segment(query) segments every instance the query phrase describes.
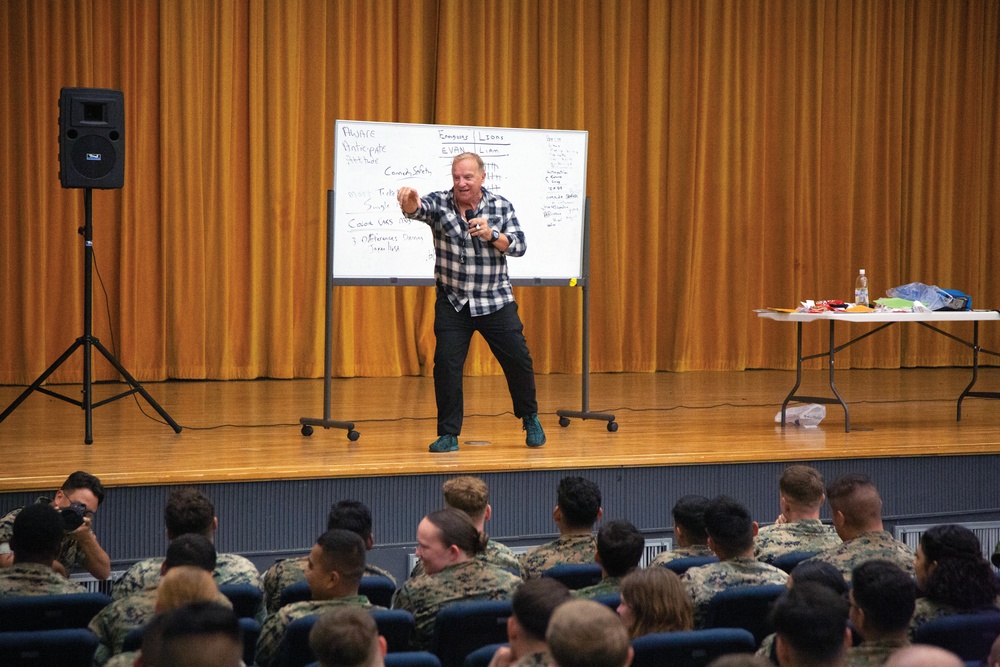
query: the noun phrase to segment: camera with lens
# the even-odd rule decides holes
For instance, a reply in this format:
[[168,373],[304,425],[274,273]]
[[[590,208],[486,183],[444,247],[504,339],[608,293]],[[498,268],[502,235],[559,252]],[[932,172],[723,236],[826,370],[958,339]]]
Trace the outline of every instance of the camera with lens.
[[79,528],[84,522],[85,517],[88,511],[87,507],[82,502],[71,502],[70,506],[59,509],[63,522],[64,528],[66,532],[71,532]]

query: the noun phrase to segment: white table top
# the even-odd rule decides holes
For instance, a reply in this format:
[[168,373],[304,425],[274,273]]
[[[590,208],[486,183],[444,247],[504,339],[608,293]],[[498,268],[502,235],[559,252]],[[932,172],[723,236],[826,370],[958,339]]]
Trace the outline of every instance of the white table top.
[[858,312],[852,313],[833,311],[818,313],[794,312],[789,313],[766,310],[756,310],[759,317],[778,321],[801,322],[809,322],[819,320],[828,320],[858,323],[901,322],[979,321],[988,320],[1000,320],[1000,312],[993,310],[950,311],[936,311],[920,313],[906,312]]

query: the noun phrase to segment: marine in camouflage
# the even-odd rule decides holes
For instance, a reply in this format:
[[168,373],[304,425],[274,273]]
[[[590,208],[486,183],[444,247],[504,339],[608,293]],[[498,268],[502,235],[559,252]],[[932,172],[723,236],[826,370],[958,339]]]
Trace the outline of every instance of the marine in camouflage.
[[838,546],[820,553],[804,562],[819,561],[831,563],[841,571],[848,584],[851,580],[853,569],[862,563],[878,559],[887,560],[897,565],[913,578],[914,576],[914,552],[905,544],[893,538],[889,531],[877,530],[864,533]]
[[452,603],[480,600],[501,600],[510,599],[516,587],[521,583],[521,579],[508,571],[496,568],[475,558],[443,568],[440,572],[409,579],[393,596],[392,608],[408,610],[413,614],[416,622],[413,643],[417,650],[427,650],[433,635],[435,617],[440,609]]
[[292,603],[281,608],[274,614],[268,617],[262,627],[256,649],[256,664],[260,667],[272,667],[281,664],[281,644],[287,627],[298,619],[319,614],[336,607],[355,606],[372,610],[383,609],[371,604],[367,597],[359,595],[322,600],[314,600]]
[[[86,555],[78,541],[68,534],[63,540],[57,560],[70,572],[84,567],[86,560]],[[0,519],[0,553],[10,553],[9,543],[12,537],[14,520],[23,508],[18,508],[9,512]],[[36,504],[52,504],[52,499],[45,497],[37,497]]]
[[554,664],[551,655],[546,652],[539,652],[537,653],[532,653],[524,656],[512,664],[511,667],[549,667]]
[[[305,570],[308,558],[303,557],[280,559],[266,571],[263,576],[264,597],[267,613],[272,614],[280,608],[281,592],[287,587],[305,581]],[[365,564],[364,576],[383,576],[391,580],[394,586],[398,586],[395,578],[388,572],[373,565]]]
[[755,558],[764,562],[772,563],[777,558],[788,553],[799,552],[816,553],[839,546],[842,542],[833,527],[825,525],[817,519],[804,519],[786,523],[761,527],[754,541]]
[[847,667],[881,667],[894,651],[909,645],[909,641],[877,640],[873,641],[863,641],[860,645],[848,648],[846,660]]
[[[489,565],[503,569],[518,575],[519,577],[524,578],[525,572],[518,557],[506,546],[493,540],[489,540],[484,552],[477,554],[476,558]],[[423,562],[419,559],[411,572],[410,578],[424,574]]]
[[735,587],[765,585],[785,585],[789,576],[785,572],[771,565],[746,557],[739,557],[733,559],[687,569],[681,578],[693,601],[695,610],[695,628],[704,627],[705,617],[710,600],[719,592]]
[[910,621],[909,630],[911,638],[916,628],[921,625],[928,622],[942,617],[964,613],[961,609],[949,604],[933,601],[925,597],[921,597],[916,600],[915,609]]
[[53,570],[50,566],[33,563],[16,563],[9,568],[0,569],[0,597],[35,596],[86,593],[86,588],[80,584],[69,580]]
[[594,558],[596,554],[596,540],[592,534],[564,535],[553,541],[539,546],[522,555],[520,560],[526,579],[540,577],[541,573],[558,565],[567,564],[590,564],[595,562]]
[[[160,573],[164,558],[158,557],[140,561],[130,567],[114,584],[112,595],[113,600],[119,600],[133,593],[155,587],[160,581]],[[213,577],[217,585],[249,584],[263,590],[258,570],[251,561],[237,554],[219,553]]]

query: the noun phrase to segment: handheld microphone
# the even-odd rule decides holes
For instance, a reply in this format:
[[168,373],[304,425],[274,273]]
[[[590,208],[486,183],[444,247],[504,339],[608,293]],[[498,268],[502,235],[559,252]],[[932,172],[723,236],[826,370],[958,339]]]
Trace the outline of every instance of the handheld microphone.
[[[480,254],[481,250],[481,243],[479,238],[471,235],[471,229],[470,234],[474,248],[476,254]],[[472,220],[475,216],[475,211],[471,209],[467,209],[465,212],[466,221],[468,222]]]

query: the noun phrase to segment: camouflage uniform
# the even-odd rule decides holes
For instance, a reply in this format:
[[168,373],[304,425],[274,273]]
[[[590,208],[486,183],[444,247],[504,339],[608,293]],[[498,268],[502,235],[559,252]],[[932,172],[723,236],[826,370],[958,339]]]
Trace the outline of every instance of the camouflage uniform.
[[539,653],[533,653],[522,657],[512,664],[511,667],[550,667],[553,663],[551,655],[546,652],[541,652]]
[[897,565],[913,578],[914,576],[914,553],[907,545],[894,539],[888,531],[881,530],[863,533],[855,538],[836,547],[820,553],[804,562],[822,561],[831,563],[843,573],[846,581],[850,583],[853,569],[862,563],[878,559],[888,560]]
[[[129,595],[158,585],[160,578],[160,572],[164,559],[163,557],[145,559],[131,566],[114,584],[112,595],[113,600],[119,600]],[[237,554],[219,553],[213,577],[217,585],[238,584],[249,584],[262,589],[259,573],[251,561]]]
[[[68,572],[85,567],[86,555],[76,539],[67,535],[63,540],[57,560],[65,567]],[[12,536],[14,520],[23,508],[18,508],[8,513],[0,519],[0,554],[11,552],[9,545]],[[52,504],[52,499],[45,497],[40,497],[36,499],[36,504]]]
[[662,552],[656,556],[650,565],[664,565],[669,562],[685,558],[700,557],[715,557],[715,555],[707,545],[700,544],[683,547],[678,547],[672,550]]
[[281,608],[274,614],[268,617],[262,628],[256,647],[256,664],[260,667],[270,667],[279,665],[281,661],[281,646],[285,631],[292,622],[299,619],[320,614],[335,607],[354,606],[375,610],[383,608],[371,605],[367,597],[359,595],[323,600],[314,600],[292,603]]
[[925,597],[921,597],[916,600],[915,609],[910,621],[909,630],[911,638],[916,628],[921,625],[930,621],[943,617],[967,612],[949,604],[933,601]]
[[598,597],[607,595],[620,594],[621,584],[623,577],[605,577],[597,584],[572,591],[572,595],[577,598],[581,598],[592,599]]
[[846,660],[847,667],[881,667],[894,651],[909,645],[907,640],[900,641],[878,640],[876,641],[863,641],[860,645],[848,648]]
[[757,656],[766,658],[774,664],[777,665],[777,661],[775,643],[776,633],[772,633],[766,636],[765,636],[755,654]]
[[[489,540],[486,549],[483,553],[477,555],[478,559],[489,565],[503,569],[525,578],[525,571],[518,557],[506,546],[493,540]],[[410,578],[424,574],[423,562],[419,559],[410,574]]]
[[[305,580],[305,570],[307,562],[307,556],[279,560],[266,571],[263,576],[264,599],[268,615],[272,614],[280,608],[281,592],[287,587]],[[394,586],[398,586],[395,578],[388,572],[376,566],[367,564],[364,571],[364,576],[384,576],[391,580]]]
[[12,567],[0,570],[0,598],[20,596],[35,596],[80,593],[87,593],[86,588],[80,584],[67,579],[53,570],[50,566],[32,563],[15,563]]
[[432,640],[436,613],[443,607],[453,603],[480,600],[509,600],[515,588],[521,583],[521,579],[507,571],[490,566],[477,559],[471,559],[447,567],[436,573],[410,579],[393,595],[392,608],[408,610],[414,615],[416,623],[413,644],[417,650],[426,650]]
[[761,527],[755,539],[755,557],[761,561],[771,563],[780,556],[795,552],[808,552],[815,553],[839,546],[842,542],[832,527],[824,525],[818,519],[803,519],[792,522]]
[[539,546],[520,556],[520,562],[527,578],[539,578],[542,572],[562,564],[590,564],[595,562],[594,558],[596,554],[596,540],[592,534],[564,535],[553,541]]
[[133,667],[136,659],[140,657],[141,651],[136,650],[120,653],[111,657],[105,664],[104,667]]
[[741,557],[688,569],[681,577],[682,581],[690,594],[695,608],[695,628],[704,627],[705,617],[709,602],[715,595],[723,590],[743,586],[786,584],[788,576],[785,572],[775,567],[748,557]]
[[[100,611],[91,621],[88,627],[98,638],[100,643],[94,655],[94,664],[103,666],[112,656],[122,652],[125,638],[132,630],[142,627],[153,618],[157,591],[154,586],[115,601]],[[231,602],[220,592],[217,602],[231,608]]]

